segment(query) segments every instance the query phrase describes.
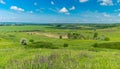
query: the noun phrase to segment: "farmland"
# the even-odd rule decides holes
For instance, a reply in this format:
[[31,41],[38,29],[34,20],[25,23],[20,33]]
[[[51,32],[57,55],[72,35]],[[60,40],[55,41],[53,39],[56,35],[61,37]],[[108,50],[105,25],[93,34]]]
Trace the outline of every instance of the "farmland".
[[[119,69],[120,67],[120,24],[54,24],[36,25],[32,25],[30,24],[26,25],[22,24],[24,25],[6,25],[0,26],[0,68],[3,69]],[[21,40],[23,41],[24,39],[25,43],[24,45],[24,41],[22,45]],[[67,36],[70,35],[69,37]]]

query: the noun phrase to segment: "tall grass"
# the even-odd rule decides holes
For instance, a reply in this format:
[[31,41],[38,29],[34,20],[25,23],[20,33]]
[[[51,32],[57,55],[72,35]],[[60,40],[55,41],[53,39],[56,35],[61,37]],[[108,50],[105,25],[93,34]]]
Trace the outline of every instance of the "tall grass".
[[[44,56],[46,55],[43,55],[39,54],[35,56],[36,57],[30,59],[16,60],[15,59],[10,61],[9,62],[7,66],[6,65],[5,69],[118,69],[120,68],[120,64],[119,64],[120,62],[118,62],[118,60],[120,61],[119,57],[120,57],[120,56],[114,57],[116,58],[112,57],[116,55],[117,54],[112,53],[112,56],[110,55],[107,56],[105,55],[109,53],[102,52],[96,55],[97,52],[83,51],[78,52],[72,51],[67,51],[63,53],[64,52],[59,51],[55,51],[53,54],[53,52],[48,55]],[[104,55],[101,55],[102,54]]]

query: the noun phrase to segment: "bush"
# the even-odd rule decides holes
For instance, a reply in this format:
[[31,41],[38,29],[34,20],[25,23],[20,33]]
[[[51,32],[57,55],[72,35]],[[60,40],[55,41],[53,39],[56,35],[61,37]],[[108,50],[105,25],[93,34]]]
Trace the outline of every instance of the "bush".
[[59,39],[62,39],[62,35],[61,36],[60,34]]
[[22,38],[20,42],[22,45],[27,45],[27,40],[24,38]]
[[97,40],[98,34],[99,33],[94,33],[93,39],[96,40]]
[[93,46],[93,47],[97,47],[98,45],[98,43],[94,43]]
[[58,48],[54,46],[53,43],[48,42],[44,42],[40,41],[38,42],[32,42],[32,43],[28,45],[28,47],[33,48],[46,48],[54,49]]
[[68,47],[69,45],[66,43],[63,44],[64,47]]
[[67,35],[68,39],[71,39],[72,37],[71,33],[68,33]]
[[0,37],[0,42],[2,40]]
[[15,35],[8,34],[10,35],[7,36],[11,37],[15,37]]
[[116,49],[120,49],[120,42],[110,42],[106,43],[98,43],[100,44],[97,43],[93,44],[93,47],[103,48]]
[[109,41],[111,39],[107,37],[106,36],[104,40],[107,41]]
[[32,39],[30,39],[29,42],[33,43],[35,41]]

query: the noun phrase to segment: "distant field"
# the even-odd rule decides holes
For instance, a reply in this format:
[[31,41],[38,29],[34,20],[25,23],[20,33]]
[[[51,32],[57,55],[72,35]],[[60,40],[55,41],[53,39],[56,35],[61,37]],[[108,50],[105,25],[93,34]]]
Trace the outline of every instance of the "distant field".
[[[120,25],[118,24],[109,24],[111,25],[103,24],[100,25],[96,24],[93,25],[89,24],[85,25],[77,24],[79,25],[73,24],[53,24],[49,25],[24,25],[18,26],[14,25],[10,26],[0,26],[0,68],[3,69],[81,69],[120,69],[120,50],[118,49],[120,45],[118,43],[116,49],[115,46],[117,44],[111,44],[114,42],[120,42]],[[25,39],[27,43],[27,45],[22,45],[20,41],[22,40],[20,39]],[[73,36],[70,40],[67,36],[68,36],[68,33],[72,33]],[[95,42],[99,44],[98,47],[94,47]],[[94,39],[96,31],[98,35],[96,39]],[[106,40],[102,40],[102,38],[104,35],[104,38],[107,37]],[[110,43],[111,47],[109,48],[108,44],[109,45]],[[79,38],[74,35],[80,36]],[[59,37],[62,36],[62,38]],[[109,37],[109,41],[108,39]],[[39,47],[40,45],[40,49]]]

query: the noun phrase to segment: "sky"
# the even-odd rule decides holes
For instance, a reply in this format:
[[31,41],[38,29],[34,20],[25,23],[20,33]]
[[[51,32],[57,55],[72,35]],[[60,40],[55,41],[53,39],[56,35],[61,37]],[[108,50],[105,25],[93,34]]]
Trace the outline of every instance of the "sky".
[[0,0],[0,22],[19,22],[42,23],[120,23],[120,0]]

